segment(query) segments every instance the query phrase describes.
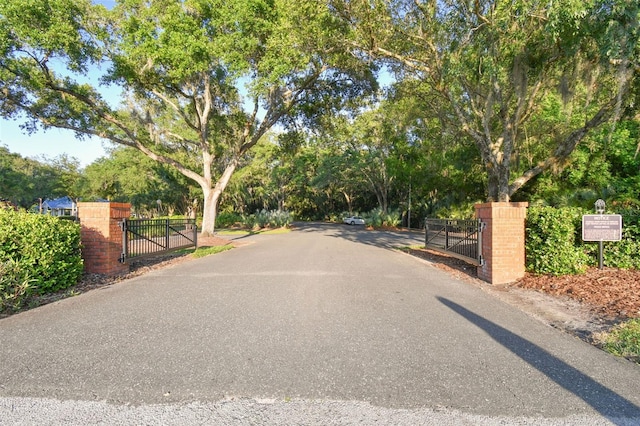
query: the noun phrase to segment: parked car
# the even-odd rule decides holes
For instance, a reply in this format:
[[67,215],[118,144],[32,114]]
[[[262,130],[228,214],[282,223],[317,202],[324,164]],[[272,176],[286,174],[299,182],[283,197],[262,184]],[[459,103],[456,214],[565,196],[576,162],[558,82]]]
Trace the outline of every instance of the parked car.
[[364,219],[360,217],[356,216],[351,216],[343,219],[343,222],[349,225],[364,225],[365,223]]

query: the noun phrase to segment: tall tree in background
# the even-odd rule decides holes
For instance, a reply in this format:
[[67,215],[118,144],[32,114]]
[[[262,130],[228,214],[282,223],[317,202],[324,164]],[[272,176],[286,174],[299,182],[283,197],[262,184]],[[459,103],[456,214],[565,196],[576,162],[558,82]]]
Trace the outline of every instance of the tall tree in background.
[[[487,178],[487,199],[494,201],[506,201],[529,180],[549,168],[561,168],[575,148],[590,131],[611,119],[617,119],[627,105],[627,97],[640,68],[640,5],[624,0],[598,0],[553,2],[534,0],[502,1],[452,0],[435,1],[407,0],[332,0],[335,12],[353,31],[353,39],[347,40],[356,54],[367,58],[387,60],[397,71],[400,78],[421,83],[431,103],[425,114],[434,115],[453,128],[460,129],[477,145]],[[563,105],[564,119],[535,129],[528,125],[541,113],[545,99],[558,98]],[[514,166],[522,152],[533,145],[538,153],[522,171]],[[538,137],[529,140],[527,132],[535,132]]]
[[64,155],[52,159],[44,157],[40,158],[24,158],[18,154],[9,152],[7,148],[0,146],[0,199],[6,199],[18,206],[25,208],[29,208],[48,198],[55,198],[68,195],[74,198],[80,197],[84,181],[81,172],[78,159]]
[[193,199],[201,199],[203,195],[196,193],[199,187],[169,166],[152,160],[137,150],[129,147],[119,147],[110,151],[109,156],[100,158],[85,168],[83,173],[86,184],[81,195],[84,200],[99,198],[131,203],[136,214],[147,215],[171,215],[178,211],[184,213],[193,210]]
[[[326,3],[312,0],[187,0],[180,2],[172,0],[120,0],[111,12],[86,0],[16,0],[0,3],[0,114],[6,117],[27,115],[26,129],[34,129],[38,125],[71,129],[79,136],[95,135],[139,150],[152,159],[171,166],[200,185],[204,197],[203,233],[213,233],[218,201],[241,159],[275,123],[295,124],[294,118],[300,114],[314,115],[320,101],[325,107],[327,99],[355,94],[370,87],[373,83],[368,65],[339,48],[344,37],[344,26],[330,13]],[[120,85],[128,98],[120,109],[114,109],[87,80],[86,76],[102,70],[102,81]]]

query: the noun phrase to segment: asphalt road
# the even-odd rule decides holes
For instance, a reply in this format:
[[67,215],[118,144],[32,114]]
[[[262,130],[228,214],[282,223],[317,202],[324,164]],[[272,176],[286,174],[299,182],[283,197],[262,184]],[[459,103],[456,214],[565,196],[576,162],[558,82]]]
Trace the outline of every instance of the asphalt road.
[[458,281],[428,263],[391,248],[422,243],[421,233],[369,231],[344,225],[307,224],[288,234],[252,236],[243,247],[160,270],[0,320],[0,425],[11,424],[366,424],[434,424],[640,425],[640,366],[612,356],[537,321],[469,283]]

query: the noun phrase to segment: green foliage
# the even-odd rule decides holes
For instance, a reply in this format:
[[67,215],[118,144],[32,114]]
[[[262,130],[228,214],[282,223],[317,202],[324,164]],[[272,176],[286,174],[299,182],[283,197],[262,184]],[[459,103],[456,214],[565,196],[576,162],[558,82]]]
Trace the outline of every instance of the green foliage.
[[[332,16],[329,4],[312,0],[229,1],[213,0],[184,2],[129,0],[118,1],[110,11],[87,0],[17,0],[0,4],[0,116],[27,118],[27,128],[59,127],[75,131],[78,137],[97,135],[112,142],[134,148],[195,182],[202,189],[203,233],[213,232],[219,198],[239,164],[267,131],[278,122],[286,126],[315,120],[324,110],[339,109],[345,101],[363,92],[376,89],[371,65],[344,49],[345,28]],[[87,84],[87,80],[118,87],[126,97],[118,110],[103,98],[97,85]]]
[[380,208],[375,208],[369,212],[362,215],[364,219],[367,226],[377,227],[381,227],[385,226],[390,227],[395,227],[399,226],[401,221],[401,217],[400,212],[396,210],[385,212]]
[[38,159],[24,158],[18,154],[12,153],[5,147],[0,146],[0,199],[7,199],[16,205],[27,209],[38,204],[38,199],[53,198],[68,195],[74,198],[80,196],[83,180],[78,160],[64,155],[51,159],[43,157]]
[[477,204],[469,201],[465,203],[458,203],[453,205],[445,206],[439,208],[435,210],[433,217],[440,218],[465,219],[470,219],[474,217],[474,204]]
[[255,229],[260,229],[268,227],[277,228],[287,226],[292,223],[292,216],[290,212],[279,210],[267,210],[263,209],[256,212],[255,214],[245,217],[244,222],[245,226]]
[[[588,265],[595,265],[598,257],[598,243],[581,241],[581,225],[582,215],[592,212],[579,208],[530,207],[527,214],[526,227],[526,265],[528,270],[535,273],[558,275],[579,273],[584,271]],[[636,209],[619,210],[623,218],[623,233],[621,241],[613,242],[603,242],[603,257],[606,267],[629,269],[640,269],[640,210]]]
[[640,318],[636,318],[621,324],[617,326],[606,335],[603,345],[603,349],[613,354],[630,359],[639,364],[640,364]]
[[583,213],[580,209],[571,208],[531,207],[527,213],[525,251],[526,249],[526,268],[534,273],[555,275],[574,274],[584,272],[589,260],[585,252],[576,243],[580,230],[579,222]]
[[230,244],[226,244],[228,245],[220,246],[205,247],[197,248],[190,256],[194,258],[199,258],[226,251],[231,249],[234,247]]
[[14,304],[20,298],[29,294],[44,294],[66,288],[77,283],[83,271],[83,264],[80,253],[80,226],[74,222],[53,217],[6,210],[0,210],[0,262],[3,266],[2,283],[3,299],[7,293]]
[[217,215],[216,220],[216,228],[230,228],[239,225],[243,223],[243,216],[235,212],[223,211]]
[[622,215],[623,224],[622,241],[604,243],[603,255],[605,265],[609,267],[625,269],[640,269],[640,209],[628,209],[617,212]]
[[639,41],[637,2],[618,0],[573,1],[552,3],[528,0],[505,2],[494,0],[473,3],[448,0],[433,2],[392,2],[385,0],[357,1],[335,0],[335,4],[346,25],[350,26],[360,54],[371,59],[382,58],[393,63],[399,80],[417,82],[415,92],[426,104],[421,110],[425,121],[436,117],[440,122],[443,136],[449,134],[454,144],[471,139],[480,153],[488,199],[495,201],[507,201],[528,180],[545,170],[560,166],[585,135],[632,103],[626,89],[636,76]]
[[360,215],[365,221],[365,225],[375,227],[381,227],[383,224],[383,219],[382,215],[383,215],[382,209],[376,208],[367,213]]
[[[84,172],[86,183],[83,189],[82,196],[84,200],[101,199],[107,199],[114,201],[131,203],[135,212],[146,217],[177,213],[186,214],[193,206],[193,199],[201,198],[202,193],[197,186],[191,183],[183,176],[171,168],[150,159],[136,149],[122,147],[111,150],[110,155],[99,159],[87,166]],[[160,206],[156,200],[161,200]]]
[[592,210],[594,202],[599,198],[605,199],[612,208],[619,209],[636,206],[640,208],[640,195],[638,191],[640,184],[640,156],[636,156],[637,142],[640,137],[639,124],[631,120],[624,120],[614,126],[606,125],[585,139],[575,150],[566,164],[554,171],[545,172],[528,184],[514,197],[514,201],[528,201],[533,204],[540,204],[558,207],[577,206]]
[[17,311],[23,304],[30,292],[31,288],[31,281],[28,271],[24,271],[21,264],[12,259],[8,259],[0,262],[0,312],[7,310]]

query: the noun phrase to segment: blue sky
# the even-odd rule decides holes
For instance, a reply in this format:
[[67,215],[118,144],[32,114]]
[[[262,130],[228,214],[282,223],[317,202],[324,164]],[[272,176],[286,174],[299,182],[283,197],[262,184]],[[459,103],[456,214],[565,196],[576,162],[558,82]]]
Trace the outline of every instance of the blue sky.
[[[24,117],[19,116],[15,119],[9,120],[0,117],[0,145],[8,148],[10,152],[17,153],[24,157],[39,158],[54,158],[64,154],[78,159],[83,168],[97,159],[107,155],[107,150],[115,146],[111,142],[95,137],[78,140],[73,132],[62,129],[56,129],[40,130],[32,134],[28,134],[19,127],[26,121]],[[120,99],[120,93],[118,89],[108,88],[102,91],[106,100],[116,107]],[[95,88],[98,84],[98,78],[102,73],[98,70],[94,70],[87,79]],[[94,0],[94,3],[100,3],[111,9],[115,4],[115,0]],[[383,73],[381,83],[387,83],[391,78],[388,73]]]
[[[77,140],[73,132],[60,129],[52,129],[45,131],[39,131],[31,135],[20,129],[20,125],[24,123],[24,117],[19,117],[15,120],[8,120],[0,117],[0,145],[7,147],[12,152],[17,153],[25,157],[44,157],[53,158],[65,154],[77,158],[83,167],[89,164],[98,158],[106,155],[105,147],[112,147],[110,143],[97,138]],[[100,3],[111,9],[115,4],[115,0],[94,0],[94,3]]]

